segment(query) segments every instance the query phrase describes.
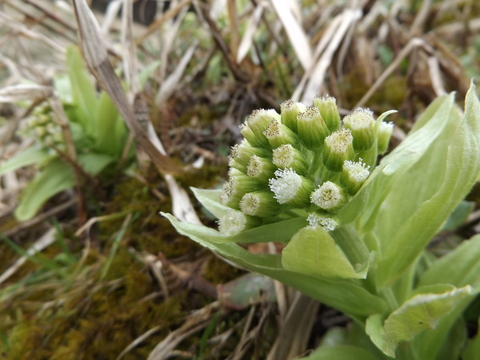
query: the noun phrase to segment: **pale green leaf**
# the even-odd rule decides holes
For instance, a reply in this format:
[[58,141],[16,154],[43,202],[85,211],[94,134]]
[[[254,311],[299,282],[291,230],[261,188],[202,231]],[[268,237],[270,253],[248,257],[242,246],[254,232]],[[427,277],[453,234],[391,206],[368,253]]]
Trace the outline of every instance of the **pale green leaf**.
[[464,223],[475,208],[475,202],[467,201],[463,201],[459,203],[459,204],[450,215],[440,231],[446,231],[455,229]]
[[93,135],[96,140],[95,148],[98,152],[113,156],[120,156],[123,150],[123,141],[122,143],[123,135],[113,133],[113,129],[115,129],[118,121],[121,121],[118,111],[114,103],[106,92],[102,91],[100,96],[96,115],[95,116],[95,132]]
[[332,346],[321,347],[316,350],[310,355],[301,359],[305,360],[332,360],[336,359],[340,360],[380,360],[375,355],[360,347],[349,345],[339,345],[331,347]]
[[306,274],[312,276],[365,279],[368,269],[368,263],[364,264],[360,264],[359,268],[355,269],[337,245],[334,239],[320,226],[314,227],[306,227],[297,232],[282,252],[282,264],[285,269],[295,272]]
[[469,240],[464,241],[452,251],[434,262],[422,275],[419,282],[419,286],[432,285],[442,283],[452,284],[457,287],[461,287],[466,285],[470,285],[479,292],[480,290],[480,235],[476,235]]
[[383,327],[383,318],[381,314],[374,314],[369,317],[366,322],[365,329],[366,333],[371,337],[372,342],[388,356],[394,358],[395,356],[395,350],[396,346],[391,340],[390,342],[388,338],[385,334],[385,331]]
[[220,196],[223,190],[217,189],[200,189],[191,187],[190,188],[199,202],[218,219],[225,215],[230,208],[221,204],[220,201]]
[[49,163],[26,187],[22,193],[20,204],[15,211],[15,217],[20,221],[24,221],[32,218],[46,201],[54,195],[75,185],[75,177],[71,168],[65,163],[59,159],[56,159]]
[[294,218],[287,220],[261,226],[246,230],[234,235],[226,236],[221,234],[216,230],[195,224],[185,223],[182,224],[183,228],[188,231],[191,235],[208,237],[211,241],[219,243],[258,243],[276,241],[278,242],[287,243],[295,233],[307,224],[305,218]]
[[211,238],[210,234],[217,234],[215,230],[201,226],[180,222],[169,214],[162,214],[167,217],[179,233],[188,237],[242,267],[271,277],[306,294],[311,297],[336,308],[352,317],[361,320],[372,314],[379,312],[385,312],[387,308],[384,300],[377,296],[370,293],[360,285],[348,280],[334,280],[295,273],[282,268],[280,256],[267,254],[255,255],[235,243],[220,243]]
[[[463,301],[469,298],[472,293],[472,288],[469,286],[461,288],[454,288],[443,293],[423,293],[414,296],[389,315],[382,325],[382,316],[378,314],[371,316],[367,321],[366,330],[375,344],[387,355],[393,357],[395,356],[395,349],[400,342],[412,340],[416,336],[426,330],[435,329],[442,318],[447,315],[459,305],[464,305]],[[448,286],[443,286],[440,288],[445,288]],[[435,344],[439,346],[442,344]]]
[[[430,107],[426,111],[430,115],[427,128],[408,137],[387,156],[383,158],[382,162],[373,171],[362,188],[356,195],[339,213],[343,223],[347,223],[355,220],[359,228],[363,231],[371,230],[376,224],[376,219],[381,207],[383,212],[385,208],[382,204],[391,191],[395,183],[401,178],[403,174],[419,160],[433,142],[441,135],[441,131],[445,126],[448,116],[434,118],[433,115],[438,114],[447,114],[451,112],[454,105],[453,93],[449,96],[441,99],[436,102],[434,107],[436,111],[432,115]],[[393,209],[386,209],[392,212]],[[437,108],[439,105],[441,109]]]
[[114,158],[110,156],[105,154],[91,153],[83,154],[78,155],[78,161],[86,172],[94,176],[98,174],[106,167],[114,161]]
[[161,64],[161,62],[157,60],[152,62],[139,73],[139,78],[140,88],[144,88],[146,83],[148,79],[156,70]]
[[70,46],[67,50],[67,69],[71,84],[73,102],[76,107],[74,111],[77,115],[75,119],[77,121],[82,125],[88,134],[95,134],[95,122],[98,105],[98,101],[95,87],[91,79],[90,75],[87,71],[81,54],[77,46]]
[[[466,347],[462,353],[462,360],[478,360],[478,357],[480,353],[480,332],[478,332],[474,339],[469,340]],[[478,328],[480,328],[480,318],[479,316],[478,323]]]
[[383,202],[381,211],[376,219],[375,232],[382,242],[383,252],[379,266],[378,286],[392,282],[414,261],[459,203],[467,194],[479,176],[480,164],[480,105],[473,86],[467,94],[465,116],[458,124],[459,116],[456,108],[441,106],[433,119],[411,136],[418,137],[427,131],[431,133],[439,129],[431,129],[430,124],[440,125],[438,121],[445,122],[443,132],[408,172],[401,175],[390,194]]
[[3,162],[0,166],[0,175],[3,175],[7,173],[18,169],[25,166],[42,163],[48,159],[53,157],[44,149],[37,147],[39,146],[34,146],[29,148],[9,159]]

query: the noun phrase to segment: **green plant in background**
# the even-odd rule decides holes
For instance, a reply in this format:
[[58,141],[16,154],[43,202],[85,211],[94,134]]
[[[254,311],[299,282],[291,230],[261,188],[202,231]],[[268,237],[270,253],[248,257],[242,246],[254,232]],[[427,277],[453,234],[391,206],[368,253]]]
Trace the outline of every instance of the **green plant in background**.
[[[436,260],[424,249],[473,186],[480,174],[480,106],[473,83],[466,97],[465,115],[455,104],[453,94],[436,99],[419,118],[406,139],[376,166],[378,154],[386,152],[393,125],[383,121],[388,112],[375,119],[370,111],[359,109],[341,120],[333,98],[316,98],[312,107],[289,101],[281,105],[281,115],[272,110],[254,111],[240,128],[245,140],[233,148],[230,158],[230,177],[221,190],[193,190],[198,200],[219,219],[219,231],[198,225],[180,222],[168,214],[164,214],[178,231],[243,267],[267,275],[347,314],[354,320],[354,326],[348,335],[336,336],[330,334],[335,346],[320,347],[310,359],[340,358],[345,359],[457,359],[466,342],[466,333],[462,324],[462,312],[480,290],[480,236],[473,237],[442,258]],[[237,243],[281,242],[286,245],[281,254],[253,255]],[[478,346],[478,339],[466,347],[464,360],[474,360],[472,347]]]
[[[96,176],[110,166],[117,165],[121,161],[124,166],[131,164],[134,152],[133,148],[126,154],[127,158],[121,159],[127,145],[128,131],[122,119],[110,98],[104,91],[98,93],[92,80],[86,69],[80,53],[77,47],[72,46],[67,51],[67,76],[59,76],[54,79],[55,90],[59,93],[66,114],[68,118],[68,130],[73,140],[78,163],[89,176]],[[27,121],[28,129],[23,136],[33,137],[36,144],[5,162],[0,167],[0,175],[4,174],[24,166],[35,164],[40,170],[33,180],[29,182],[22,194],[21,201],[15,212],[16,218],[21,221],[27,220],[34,216],[43,204],[50,198],[61,191],[74,187],[76,182],[73,167],[58,152],[68,153],[63,131],[55,117],[56,115],[48,105],[41,104],[35,108]]]

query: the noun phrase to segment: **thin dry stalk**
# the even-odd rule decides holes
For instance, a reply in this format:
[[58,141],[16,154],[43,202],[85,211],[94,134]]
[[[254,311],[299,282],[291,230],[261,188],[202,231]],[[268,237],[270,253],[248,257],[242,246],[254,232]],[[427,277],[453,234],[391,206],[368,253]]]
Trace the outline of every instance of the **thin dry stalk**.
[[171,19],[175,17],[184,7],[189,6],[192,0],[183,0],[181,3],[165,12],[162,16],[156,19],[148,28],[144,34],[139,37],[134,41],[137,46],[150,36],[157,30],[159,29],[162,24],[166,21]]
[[180,174],[183,170],[168,157],[164,155],[153,145],[148,136],[136,119],[132,108],[129,104],[121,83],[108,59],[106,48],[103,44],[103,39],[100,33],[98,24],[95,19],[85,0],[74,0],[74,8],[79,30],[80,41],[85,59],[93,74],[96,78],[102,88],[109,94],[126,123],[135,138],[149,155],[159,171],[164,174],[173,173]]
[[50,228],[45,234],[36,241],[34,243],[26,252],[26,255],[22,256],[3,273],[0,277],[0,284],[2,283],[12,276],[29,258],[36,254],[55,242],[56,240],[55,236],[56,230],[55,228]]

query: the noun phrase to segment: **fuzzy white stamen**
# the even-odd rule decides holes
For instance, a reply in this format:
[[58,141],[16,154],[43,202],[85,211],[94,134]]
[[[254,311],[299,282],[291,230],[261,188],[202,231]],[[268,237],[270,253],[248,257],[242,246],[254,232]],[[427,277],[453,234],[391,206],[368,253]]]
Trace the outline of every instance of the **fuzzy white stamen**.
[[328,210],[337,207],[342,201],[342,195],[339,187],[335,184],[329,181],[323,183],[320,187],[311,194],[311,199],[312,203],[313,203],[321,208]]
[[365,181],[368,177],[370,173],[369,168],[371,168],[364,163],[363,163],[361,158],[360,157],[359,162],[355,162],[346,160],[344,163],[344,168],[343,166],[344,171],[347,171],[350,178],[356,182],[361,182]]
[[279,147],[273,150],[273,164],[279,167],[285,168],[286,167],[291,166],[292,163],[294,159],[294,149],[292,145],[291,144],[287,144]]
[[226,214],[218,221],[219,227],[219,232],[223,235],[234,235],[242,231],[245,227],[247,222],[247,218],[242,212],[233,210],[228,210]]
[[274,194],[274,198],[277,199],[278,203],[283,204],[289,201],[295,197],[302,184],[302,179],[293,169],[289,168],[290,169],[279,170],[275,171],[276,179],[269,179],[269,186],[271,190]]
[[334,219],[326,217],[324,217],[314,214],[310,214],[307,218],[310,227],[320,226],[324,228],[327,231],[333,231],[338,225],[338,224]]
[[345,129],[334,132],[325,139],[325,144],[331,148],[331,150],[337,153],[344,153],[348,151],[348,146],[352,143],[353,137],[350,130]]

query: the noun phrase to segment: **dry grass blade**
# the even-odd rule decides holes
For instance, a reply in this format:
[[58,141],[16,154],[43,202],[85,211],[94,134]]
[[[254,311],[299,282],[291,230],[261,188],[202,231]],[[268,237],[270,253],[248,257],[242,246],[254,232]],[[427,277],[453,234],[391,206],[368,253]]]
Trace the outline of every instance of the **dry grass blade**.
[[162,329],[162,327],[160,326],[156,326],[143,334],[136,339],[124,349],[121,353],[116,359],[116,360],[120,360],[121,359],[129,352],[149,337]]
[[343,18],[338,28],[328,46],[323,53],[305,87],[305,90],[302,97],[302,101],[311,102],[315,96],[319,94],[324,80],[325,74],[332,61],[334,55],[349,28],[361,17],[362,13],[360,9],[345,9],[343,13]]
[[123,51],[123,69],[129,91],[128,96],[129,102],[133,104],[134,97],[139,90],[139,86],[136,51],[136,47],[133,38],[132,28],[133,24],[133,4],[132,0],[122,0],[123,2],[121,39]]
[[389,65],[368,91],[358,102],[352,109],[363,106],[373,94],[387,78],[400,64],[403,59],[407,57],[414,48],[421,46],[427,46],[426,42],[422,39],[418,38],[412,38],[409,42],[401,51],[397,56],[393,62]]
[[283,0],[270,0],[285,30],[297,57],[306,72],[311,67],[313,60],[312,53],[308,38],[298,21],[295,18],[287,2]]
[[175,90],[178,85],[183,74],[185,70],[193,55],[198,43],[196,40],[186,51],[177,65],[175,70],[161,85],[155,101],[158,107],[162,106]]
[[[324,33],[315,50],[314,55],[314,62],[316,62],[330,42],[334,35],[343,18],[343,14],[339,14],[333,19]],[[295,101],[299,100],[304,88],[306,84],[309,80],[315,68],[311,67],[308,71],[304,73],[291,98]]]
[[0,89],[0,103],[12,103],[27,100],[41,99],[46,98],[52,95],[54,90],[52,87],[33,84],[20,84],[6,87]]
[[3,12],[0,11],[0,21],[9,27],[14,31],[19,33],[29,38],[38,40],[46,44],[61,54],[65,54],[65,47],[60,44],[59,43],[40,33],[32,30],[28,28],[11,17]]
[[106,36],[109,32],[122,6],[122,2],[124,2],[124,0],[113,0],[108,4],[103,21],[101,29],[103,34]]
[[78,202],[77,198],[74,198],[62,204],[42,213],[34,218],[30,220],[22,222],[22,223],[15,227],[3,232],[3,235],[7,237],[11,236],[22,230],[32,227],[63,211],[67,209]]
[[168,157],[160,153],[149,139],[146,133],[136,119],[132,108],[128,102],[120,80],[117,76],[108,58],[106,49],[103,42],[97,21],[88,6],[85,0],[73,0],[74,8],[79,30],[80,41],[85,59],[93,74],[101,85],[110,96],[136,139],[148,154],[157,168],[162,173],[181,173],[182,169],[177,165]]
[[0,284],[2,283],[14,274],[28,259],[30,257],[41,251],[50,245],[55,242],[56,238],[55,239],[56,228],[51,228],[27,250],[26,255],[21,257],[4,272],[0,277]]
[[252,16],[250,18],[246,29],[243,37],[238,48],[236,60],[237,64],[241,63],[247,54],[251,47],[253,42],[253,37],[261,19],[263,11],[263,4],[258,4],[255,9]]
[[296,296],[290,308],[284,323],[276,340],[266,360],[287,360],[292,359],[305,352],[309,336],[318,311],[319,305],[318,301],[312,299],[296,291]]
[[430,75],[432,82],[433,87],[437,96],[440,96],[447,95],[447,93],[443,85],[442,79],[441,76],[440,65],[437,57],[435,56],[429,56],[428,58],[428,62]]
[[175,17],[185,6],[189,6],[192,0],[183,0],[181,3],[165,12],[162,16],[156,19],[148,28],[144,34],[135,40],[135,42],[137,45],[143,42],[147,38],[153,34],[164,22]]
[[163,341],[158,344],[150,354],[147,360],[161,360],[166,359],[179,343],[189,336],[205,328],[210,322],[213,316],[213,313],[219,310],[220,306],[219,302],[217,301],[208,305],[191,315],[183,325],[168,335]]
[[237,54],[238,48],[240,41],[239,26],[239,22],[236,5],[236,0],[227,0],[227,10],[229,21],[230,33],[229,31],[230,39],[229,43],[230,47],[230,52],[233,58],[237,58]]

